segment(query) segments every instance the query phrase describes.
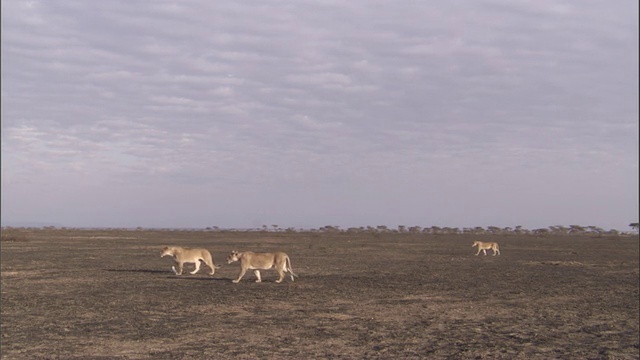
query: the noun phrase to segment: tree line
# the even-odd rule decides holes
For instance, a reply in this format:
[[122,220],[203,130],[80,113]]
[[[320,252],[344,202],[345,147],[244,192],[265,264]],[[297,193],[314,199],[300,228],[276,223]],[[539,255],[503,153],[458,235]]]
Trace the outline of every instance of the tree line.
[[[317,228],[305,229],[301,228],[297,229],[293,227],[283,228],[278,225],[262,225],[262,228],[238,230],[242,231],[281,232],[312,232],[335,233],[343,232],[350,233],[401,233],[414,234],[447,235],[466,234],[481,235],[587,235],[610,236],[631,235],[631,233],[621,231],[614,229],[606,230],[596,226],[590,226],[572,225],[566,226],[560,225],[550,226],[545,228],[527,229],[521,226],[509,227],[499,227],[495,226],[481,227],[482,226],[460,228],[456,227],[445,227],[433,226],[427,227],[399,225],[395,228],[384,225],[341,228],[340,226],[328,225]],[[222,229],[217,226],[205,228],[210,231],[225,231],[234,229]],[[636,222],[628,225],[637,231],[638,227]]]
[[[638,223],[630,223],[629,226],[635,231],[631,232],[620,231],[615,229],[606,230],[596,226],[569,225],[569,226],[558,225],[534,229],[527,229],[522,226],[508,227],[489,226],[485,227],[478,226],[474,227],[445,227],[433,226],[427,227],[399,225],[395,227],[389,227],[385,225],[352,227],[344,228],[339,226],[331,225],[308,229],[291,227],[283,228],[278,225],[262,225],[262,227],[245,229],[224,228],[217,226],[202,228],[148,228],[138,227],[134,229],[124,228],[103,228],[107,230],[134,230],[138,231],[151,230],[178,231],[184,230],[195,231],[205,231],[222,232],[226,231],[243,232],[284,232],[288,233],[297,232],[328,233],[370,233],[375,234],[392,233],[438,235],[456,235],[460,234],[481,235],[535,235],[539,236],[546,235],[566,236],[575,235],[618,236],[638,235]],[[74,230],[74,228],[49,226],[39,227],[21,227],[3,226],[1,230],[21,229],[66,230]]]

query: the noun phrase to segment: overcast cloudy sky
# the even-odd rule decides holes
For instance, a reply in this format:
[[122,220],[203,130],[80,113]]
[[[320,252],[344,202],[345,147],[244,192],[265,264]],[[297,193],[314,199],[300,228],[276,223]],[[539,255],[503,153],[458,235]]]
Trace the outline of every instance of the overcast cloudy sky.
[[638,1],[624,0],[548,1],[539,0],[415,1],[326,0],[236,1],[128,1],[38,1],[2,0],[2,224],[43,223],[75,227],[255,227],[276,224],[281,227],[360,226],[523,226],[529,228],[574,224],[628,230],[628,223],[638,221]]

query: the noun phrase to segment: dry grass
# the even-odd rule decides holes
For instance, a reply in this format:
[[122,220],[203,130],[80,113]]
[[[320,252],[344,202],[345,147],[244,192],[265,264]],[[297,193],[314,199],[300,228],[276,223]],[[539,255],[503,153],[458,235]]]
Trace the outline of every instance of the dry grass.
[[[505,236],[499,238],[502,256],[474,256],[473,240],[490,241],[489,237],[460,235],[234,232],[37,229],[2,231],[1,271],[2,329],[1,348],[3,359],[71,358],[148,359],[219,358],[259,359],[339,358],[343,359],[378,358],[546,359],[553,358],[637,359],[639,325],[638,238],[620,238]],[[275,285],[275,271],[262,272],[263,283],[256,284],[250,271],[240,284],[231,284],[239,269],[238,264],[224,265],[212,277],[205,274],[174,276],[171,271],[172,261],[160,257],[160,248],[166,245],[204,247],[210,250],[219,265],[231,250],[273,251],[282,249],[291,256],[293,268],[300,278]]]

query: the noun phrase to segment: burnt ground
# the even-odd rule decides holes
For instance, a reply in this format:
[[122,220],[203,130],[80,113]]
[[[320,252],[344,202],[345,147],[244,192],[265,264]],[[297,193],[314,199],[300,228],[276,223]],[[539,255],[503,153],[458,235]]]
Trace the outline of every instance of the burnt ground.
[[[184,359],[188,358],[289,359],[315,358],[356,359],[416,358],[497,359],[639,359],[639,242],[637,237],[535,236],[493,236],[501,244],[502,256],[474,256],[473,240],[490,240],[485,236],[447,235],[312,233],[86,230],[34,230],[12,229],[2,231],[1,256],[1,359]],[[274,283],[275,271],[262,271],[263,283],[256,283],[250,270],[240,284],[232,284],[240,265],[223,263],[230,250],[285,251],[290,255],[294,271],[300,276],[293,282]],[[172,259],[159,257],[162,245],[206,247],[222,267],[211,277],[202,268],[200,274],[176,276],[171,272]]]

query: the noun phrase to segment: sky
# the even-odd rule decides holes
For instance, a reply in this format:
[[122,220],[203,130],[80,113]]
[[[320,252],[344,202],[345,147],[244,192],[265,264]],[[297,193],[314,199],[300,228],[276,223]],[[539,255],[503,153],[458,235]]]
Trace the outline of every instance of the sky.
[[639,195],[638,162],[638,2],[626,0],[516,0],[432,1],[318,0],[236,1],[184,0],[36,1],[3,0],[1,29],[2,225],[44,224],[69,227],[254,228],[262,225],[299,228],[379,226],[522,227],[531,229],[573,224],[628,231],[630,222],[638,222]]

